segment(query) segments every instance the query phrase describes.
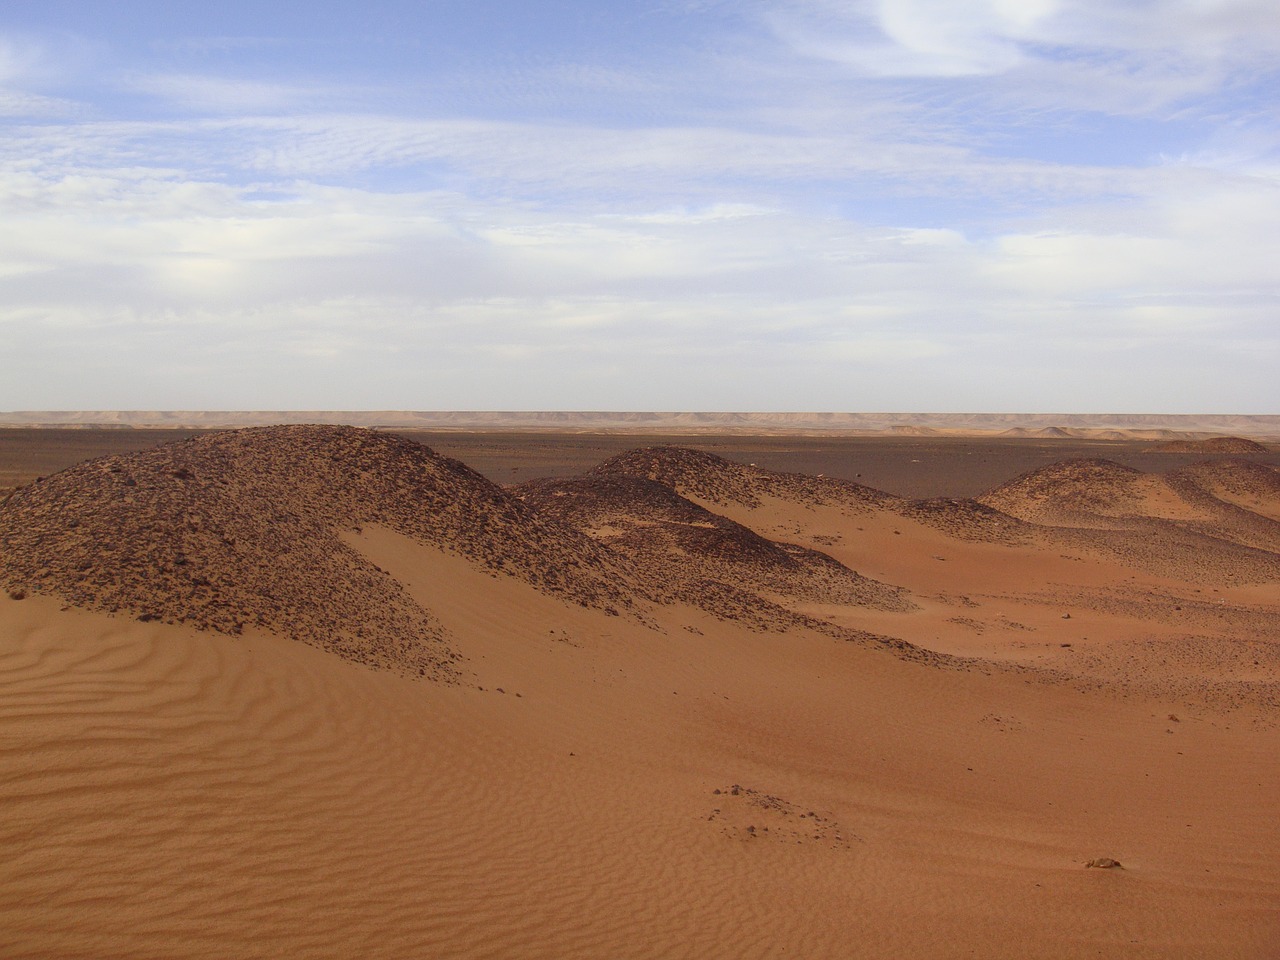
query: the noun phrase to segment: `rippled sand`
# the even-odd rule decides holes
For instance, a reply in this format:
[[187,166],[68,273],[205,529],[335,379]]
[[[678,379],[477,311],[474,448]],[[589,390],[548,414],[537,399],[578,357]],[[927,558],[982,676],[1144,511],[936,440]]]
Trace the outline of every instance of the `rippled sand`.
[[[1273,958],[1280,954],[1280,583],[1225,583],[1203,564],[1164,570],[1108,542],[1033,537],[1012,542],[956,538],[936,516],[768,499],[716,508],[767,537],[818,547],[863,575],[907,590],[914,606],[897,610],[803,601],[792,606],[818,623],[912,640],[920,655],[814,628],[752,629],[682,602],[623,617],[547,595],[528,583],[375,523],[342,532],[341,542],[396,581],[455,646],[460,682],[450,685],[373,668],[253,626],[236,636],[68,607],[54,595],[0,596],[0,950],[2,958],[695,957]],[[1164,491],[1139,478],[1148,512],[1169,512]],[[1095,857],[1119,860],[1118,869],[1086,868]]]

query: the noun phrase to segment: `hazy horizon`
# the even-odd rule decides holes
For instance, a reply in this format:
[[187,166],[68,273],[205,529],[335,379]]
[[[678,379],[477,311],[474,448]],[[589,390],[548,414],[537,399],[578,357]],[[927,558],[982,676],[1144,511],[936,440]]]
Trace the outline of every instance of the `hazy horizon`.
[[1198,414],[1026,412],[673,411],[319,410],[194,410],[65,411],[0,411],[0,428],[25,427],[233,428],[279,424],[335,424],[403,430],[558,432],[593,432],[704,436],[744,434],[875,435],[931,430],[943,434],[1048,436],[1062,430],[1061,436],[1096,437],[1117,432],[1139,440],[1184,434],[1188,436],[1230,435],[1280,441],[1280,416],[1219,413]]

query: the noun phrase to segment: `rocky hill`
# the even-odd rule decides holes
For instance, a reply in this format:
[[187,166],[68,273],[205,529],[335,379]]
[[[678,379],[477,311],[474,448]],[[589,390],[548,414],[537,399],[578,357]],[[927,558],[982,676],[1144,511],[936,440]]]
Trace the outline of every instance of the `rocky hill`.
[[772,541],[741,524],[697,505],[658,480],[594,470],[586,476],[565,480],[537,480],[512,488],[512,492],[541,513],[570,525],[634,562],[653,593],[680,600],[724,614],[726,597],[732,597],[735,610],[749,593],[780,603],[793,600],[847,604],[902,611],[912,607],[900,589],[863,577],[821,552],[798,545]]
[[836,503],[868,509],[898,499],[886,494],[847,480],[773,471],[731,461],[707,452],[676,446],[660,446],[630,451],[606,460],[588,472],[591,477],[637,477],[656,481],[687,497],[713,504],[758,507],[767,496],[814,504]]
[[1174,483],[1191,482],[1220,501],[1235,504],[1274,519],[1280,519],[1280,468],[1241,459],[1216,459],[1199,462],[1172,472],[1166,476]]
[[1150,475],[1105,459],[1077,459],[1062,461],[1026,473],[977,498],[982,504],[1029,522],[1059,525],[1078,523],[1089,525],[1112,526],[1111,518],[1141,515],[1145,496],[1141,487]]
[[235,634],[253,624],[321,646],[353,660],[425,675],[445,676],[455,658],[438,623],[406,594],[399,583],[343,543],[340,533],[379,523],[413,538],[462,555],[481,567],[521,578],[547,592],[587,606],[616,610],[636,601],[631,571],[620,557],[569,527],[545,521],[531,508],[463,465],[403,438],[348,427],[283,426],[210,434],[132,454],[90,461],[18,490],[0,509],[0,580],[13,594],[54,593],[73,604]]
[[1150,448],[1150,452],[1191,453],[1235,455],[1267,452],[1267,447],[1251,439],[1240,437],[1225,436],[1202,439],[1174,439],[1155,444]]
[[614,457],[575,479],[538,481],[503,489],[461,464],[404,437],[349,427],[293,425],[205,434],[143,451],[91,460],[15,491],[0,507],[0,586],[16,597],[46,594],[86,608],[235,634],[256,626],[310,643],[357,662],[444,679],[456,674],[457,656],[443,627],[397,581],[350,545],[344,535],[374,524],[464,558],[496,576],[511,576],[572,604],[645,618],[652,604],[683,602],[764,630],[814,622],[800,612],[803,604],[832,603],[894,611],[913,609],[904,590],[859,575],[816,547],[775,541],[757,531],[779,528],[778,516],[872,518],[876,514],[910,518],[962,539],[996,541],[1039,539],[1105,551],[1144,568],[1228,583],[1280,580],[1280,471],[1248,460],[1209,461],[1156,476],[1103,460],[1064,461],[1023,475],[975,500],[910,500],[837,479],[776,472],[679,447],[646,448]]
[[714,506],[757,509],[770,499],[806,506],[834,506],[851,515],[882,511],[914,519],[959,538],[988,541],[1015,542],[1029,535],[1024,523],[990,506],[970,499],[936,498],[920,500],[896,496],[854,482],[838,478],[775,471],[733,461],[702,451],[670,445],[633,450],[605,461],[587,474],[594,477],[627,476],[655,480],[680,494]]
[[1210,461],[1162,474],[1148,474],[1100,458],[1063,461],[1026,473],[977,498],[979,502],[1070,541],[1096,546],[1152,571],[1230,583],[1280,580],[1280,475],[1270,466],[1243,461]]

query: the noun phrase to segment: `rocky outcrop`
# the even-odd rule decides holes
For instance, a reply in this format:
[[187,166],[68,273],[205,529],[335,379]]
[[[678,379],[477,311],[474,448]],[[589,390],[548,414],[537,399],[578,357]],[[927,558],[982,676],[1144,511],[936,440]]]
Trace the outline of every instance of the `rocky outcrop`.
[[631,574],[619,557],[569,527],[546,522],[526,505],[465,466],[409,440],[351,427],[285,426],[210,434],[132,454],[92,460],[17,491],[0,509],[0,580],[12,588],[57,595],[80,606],[236,634],[251,624],[295,637],[360,662],[426,675],[447,676],[456,657],[437,621],[410,598],[397,581],[343,543],[340,533],[379,523],[415,539],[460,554],[483,568],[521,578],[544,591],[587,606],[613,610],[635,602]]

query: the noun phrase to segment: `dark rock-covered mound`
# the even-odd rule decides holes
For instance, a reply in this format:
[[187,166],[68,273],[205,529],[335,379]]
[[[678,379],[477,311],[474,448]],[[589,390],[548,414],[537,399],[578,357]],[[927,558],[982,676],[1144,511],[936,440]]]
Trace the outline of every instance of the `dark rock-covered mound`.
[[1255,441],[1246,438],[1231,436],[1223,436],[1197,440],[1179,439],[1166,441],[1155,444],[1150,448],[1150,452],[1192,453],[1235,455],[1267,452],[1267,447]]
[[415,539],[461,554],[477,565],[524,579],[545,591],[600,609],[630,604],[630,574],[618,557],[572,529],[544,521],[531,508],[463,465],[404,438],[348,427],[284,426],[210,434],[132,454],[90,461],[17,491],[0,509],[0,579],[9,589],[59,595],[74,604],[236,634],[248,625],[259,625],[333,651],[350,659],[413,673],[444,675],[454,659],[439,625],[393,579],[344,543],[339,534],[378,523]]
[[1187,480],[1222,499],[1242,502],[1268,512],[1280,510],[1280,469],[1266,464],[1233,458],[1201,461],[1171,472],[1166,476],[1172,481]]
[[766,496],[811,504],[838,504],[864,508],[881,505],[897,499],[874,489],[840,479],[773,471],[732,461],[707,452],[675,446],[662,446],[633,450],[606,460],[590,471],[588,477],[629,476],[657,481],[684,496],[714,504],[759,507]]
[[664,483],[642,477],[593,471],[586,476],[565,480],[537,480],[512,488],[512,492],[543,514],[575,527],[634,562],[651,590],[657,595],[675,598],[724,614],[726,597],[732,596],[731,608],[736,615],[748,593],[775,600],[843,603],[893,610],[911,609],[901,590],[860,576],[824,553],[793,544],[774,542],[736,522],[697,505]]
[[894,513],[933,527],[950,536],[963,540],[1010,544],[1023,543],[1035,534],[1034,528],[1024,521],[976,500],[968,498],[930,498],[914,500],[905,499],[889,504],[889,508]]
[[1184,501],[1200,509],[1207,519],[1192,525],[1209,535],[1280,553],[1280,470],[1264,464],[1236,459],[1223,459],[1200,462],[1165,474],[1165,481]]
[[1082,545],[1100,547],[1130,563],[1158,573],[1232,583],[1280,580],[1280,523],[1267,514],[1277,512],[1274,471],[1265,465],[1227,461],[1199,464],[1163,475],[1147,474],[1104,460],[1069,460],[1029,472],[978,498],[980,502],[1033,524],[1041,524],[1056,537]]
[[922,522],[957,538],[995,542],[1017,542],[1029,536],[1024,523],[989,506],[967,499],[938,498],[919,501],[900,497],[844,479],[773,471],[724,459],[711,453],[673,446],[662,446],[631,451],[607,460],[589,472],[588,476],[630,476],[651,479],[702,502],[728,507],[760,508],[767,498],[807,506],[833,506],[853,515],[879,509]]
[[1110,517],[1140,514],[1143,497],[1138,484],[1145,475],[1137,470],[1108,460],[1091,458],[1066,460],[1027,472],[976,498],[979,503],[1030,522],[1057,522],[1088,517]]

